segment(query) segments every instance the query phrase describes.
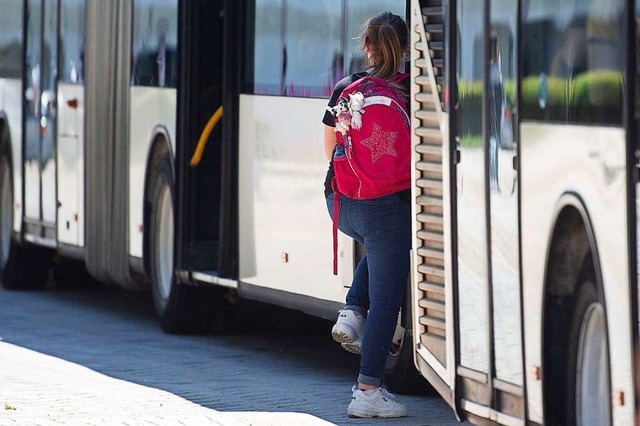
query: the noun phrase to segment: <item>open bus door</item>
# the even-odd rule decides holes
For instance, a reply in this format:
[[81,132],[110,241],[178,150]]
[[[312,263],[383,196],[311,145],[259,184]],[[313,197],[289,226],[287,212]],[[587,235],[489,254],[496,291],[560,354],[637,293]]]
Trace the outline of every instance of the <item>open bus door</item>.
[[518,223],[519,212],[517,182],[517,127],[512,118],[517,110],[517,90],[507,91],[505,82],[515,89],[517,78],[517,38],[518,4],[510,1],[488,0],[481,2],[445,2],[429,0],[413,2],[413,46],[422,46],[413,52],[414,109],[416,213],[414,255],[413,309],[417,367],[458,414],[481,422],[486,419],[502,423],[521,423],[525,415],[524,400],[520,270]]
[[457,354],[456,365],[457,405],[471,419],[488,419],[503,424],[520,424],[525,419],[519,229],[519,202],[517,184],[517,126],[515,120],[518,102],[517,77],[518,61],[517,57],[518,3],[504,0],[485,0],[481,2],[458,2],[455,16],[457,41],[456,85],[457,99],[455,123],[451,126],[459,153],[455,173],[456,278],[454,282],[456,298]]
[[455,405],[453,392],[455,387],[454,352],[454,323],[453,308],[451,242],[451,201],[449,195],[451,161],[448,146],[447,114],[443,111],[444,89],[446,14],[442,0],[419,1],[412,0],[410,13],[412,56],[411,76],[412,80],[413,143],[414,185],[414,230],[412,280],[412,309],[416,368],[451,406]]
[[[176,238],[176,271],[194,271],[201,279],[235,278],[235,259],[234,248],[237,244],[234,202],[236,190],[235,139],[234,113],[237,96],[234,59],[237,49],[227,47],[236,45],[229,35],[237,30],[237,24],[228,22],[238,15],[232,1],[217,0],[213,1],[181,1],[179,8],[179,32],[181,36],[179,51],[180,78],[178,100],[178,142],[176,152],[177,199]],[[199,158],[190,164],[200,139],[207,143]],[[212,127],[212,115],[223,113],[223,117]],[[210,132],[205,133],[208,122]]]

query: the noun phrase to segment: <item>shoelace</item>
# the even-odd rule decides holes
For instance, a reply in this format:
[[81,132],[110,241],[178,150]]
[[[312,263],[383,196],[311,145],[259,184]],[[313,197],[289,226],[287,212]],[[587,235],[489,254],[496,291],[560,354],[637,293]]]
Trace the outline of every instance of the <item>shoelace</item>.
[[389,392],[385,389],[381,387],[380,390],[383,395],[384,396],[390,399],[394,399],[397,398],[393,394]]

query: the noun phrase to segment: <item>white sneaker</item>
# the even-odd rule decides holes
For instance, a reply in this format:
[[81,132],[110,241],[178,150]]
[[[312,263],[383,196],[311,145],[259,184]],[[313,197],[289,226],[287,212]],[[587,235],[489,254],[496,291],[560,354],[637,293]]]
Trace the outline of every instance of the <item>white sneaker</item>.
[[374,390],[364,391],[358,389],[354,385],[352,399],[348,407],[347,413],[349,417],[368,418],[388,418],[403,417],[407,416],[408,412],[407,408],[402,404],[395,401],[395,396],[390,393],[381,387]]
[[361,351],[362,337],[364,333],[365,322],[365,318],[351,310],[344,309],[339,311],[338,319],[332,329],[332,336],[335,341],[341,344],[344,349],[353,353],[360,354]]

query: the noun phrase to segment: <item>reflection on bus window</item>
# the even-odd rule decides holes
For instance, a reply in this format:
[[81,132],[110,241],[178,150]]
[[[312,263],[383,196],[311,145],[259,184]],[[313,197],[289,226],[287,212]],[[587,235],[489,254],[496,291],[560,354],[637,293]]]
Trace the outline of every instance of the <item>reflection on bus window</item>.
[[285,44],[285,94],[292,96],[330,96],[332,89],[336,72],[333,68],[340,65],[340,61],[335,61],[335,55],[341,53],[341,0],[334,0],[318,2],[310,2],[306,0],[287,0],[285,8],[286,25]]
[[384,11],[390,11],[401,16],[405,15],[404,5],[394,0],[328,0],[320,2],[312,2],[301,0],[255,0],[253,7],[247,7],[246,21],[251,26],[245,34],[246,51],[243,90],[250,93],[268,95],[282,95],[300,97],[326,97],[330,95],[335,83],[347,74],[365,70],[365,58],[358,45],[357,37],[361,26],[366,19]]
[[[526,4],[523,35],[525,54],[522,89],[524,119],[621,125],[623,100],[623,54],[626,50],[624,33],[623,16],[624,4],[622,0],[613,0],[609,2],[595,2],[588,0],[560,0],[554,8],[549,8],[546,0],[532,0]],[[541,91],[542,81],[545,86]]]
[[73,83],[78,83],[84,80],[84,47],[85,40],[84,36],[85,30],[85,0],[63,0],[61,3],[61,9],[60,13],[61,27],[65,30],[60,32],[60,71],[59,69],[60,80]]
[[176,73],[177,19],[177,0],[136,0],[134,9],[133,42],[132,84],[142,86],[167,87],[176,87]]
[[[256,0],[255,11],[254,55],[253,59],[255,70],[253,74],[254,82],[254,92],[259,94],[280,95],[283,91],[282,81],[283,59],[282,34],[283,23],[282,16],[282,0]],[[251,39],[246,44],[251,45]]]
[[22,3],[11,0],[0,0],[0,9],[2,12],[0,15],[0,78],[21,78],[22,74],[22,42]]

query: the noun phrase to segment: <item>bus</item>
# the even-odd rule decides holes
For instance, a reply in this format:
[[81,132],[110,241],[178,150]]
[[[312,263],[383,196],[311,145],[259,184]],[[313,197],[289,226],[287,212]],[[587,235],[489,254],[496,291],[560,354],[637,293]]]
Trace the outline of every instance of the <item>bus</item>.
[[638,284],[638,192],[640,101],[637,82],[640,75],[640,3],[636,0],[412,0],[410,14],[412,38],[413,165],[414,225],[412,307],[415,362],[420,372],[453,408],[457,416],[479,424],[532,425],[638,425]]
[[[17,289],[45,287],[53,274],[59,284],[76,282],[85,269],[92,278],[134,291],[150,289],[161,326],[168,332],[200,331],[228,312],[228,304],[242,298],[278,305],[334,320],[343,304],[362,250],[345,236],[340,236],[339,275],[333,276],[331,223],[322,194],[327,164],[322,143],[322,117],[335,83],[346,74],[362,70],[365,62],[356,40],[360,25],[369,17],[387,10],[407,17],[408,3],[395,0],[206,0],[0,0],[0,277],[5,288]],[[406,305],[386,374],[390,389],[407,391],[426,383],[413,364],[410,308]]]

